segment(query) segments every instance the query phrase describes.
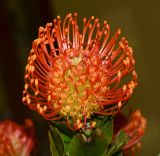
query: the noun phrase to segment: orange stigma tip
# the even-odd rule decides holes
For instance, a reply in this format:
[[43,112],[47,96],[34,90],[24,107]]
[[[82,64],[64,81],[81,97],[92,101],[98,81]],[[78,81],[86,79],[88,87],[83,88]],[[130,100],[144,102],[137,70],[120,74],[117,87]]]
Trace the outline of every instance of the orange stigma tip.
[[31,99],[29,97],[27,100],[27,104],[30,104],[31,103]]
[[127,88],[127,86],[125,84],[123,87],[123,92],[125,92]]
[[39,93],[38,89],[37,92],[36,90],[34,95],[37,96]]
[[133,92],[133,89],[132,88],[129,90],[130,94],[134,93]]
[[47,110],[47,106],[45,105],[43,108],[44,112],[45,111]]
[[95,127],[96,123],[97,122],[92,122],[92,127]]
[[49,94],[47,99],[49,103],[51,100],[51,95]]
[[29,77],[27,73],[24,78],[27,79]]
[[40,107],[39,109],[39,113],[42,114],[43,114],[44,111],[43,108]]
[[77,129],[80,129],[83,125],[81,122],[77,127]]
[[37,109],[41,108],[40,107],[40,104],[38,102],[37,104]]
[[121,77],[121,71],[118,71],[117,74],[118,77]]
[[100,23],[97,23],[97,27],[100,27]]
[[74,16],[77,16],[78,15],[76,11],[74,14]]
[[35,79],[35,85],[37,89],[38,86],[38,79]]
[[67,17],[71,17],[72,14],[70,12],[67,16]]
[[89,27],[90,28],[92,28],[92,24],[90,22]]
[[137,75],[135,71],[132,71],[133,76],[134,75]]
[[121,32],[121,29],[118,29],[117,31],[117,35],[118,33],[120,36]]
[[105,36],[107,34],[107,30],[105,30],[104,32]]
[[97,17],[95,20],[96,24],[99,20]]
[[[39,28],[39,31],[43,31],[44,29],[41,25]],[[32,48],[31,50],[33,50]]]
[[27,99],[30,97],[28,93],[26,96],[26,100]]
[[133,81],[131,81],[132,90],[133,88],[134,90],[135,85]]
[[25,102],[26,100],[26,98],[24,96],[22,99],[22,102]]
[[109,24],[106,24],[106,28],[109,29],[110,29],[110,28]]
[[85,21],[87,20],[85,16],[83,19],[83,22],[87,22]]
[[27,93],[26,90],[23,90],[23,94],[26,94]]
[[28,88],[28,84],[24,84],[26,85],[24,87],[26,91]]
[[91,17],[92,21],[95,17],[93,16]]
[[118,108],[121,108],[122,104],[122,102],[120,100],[118,103]]

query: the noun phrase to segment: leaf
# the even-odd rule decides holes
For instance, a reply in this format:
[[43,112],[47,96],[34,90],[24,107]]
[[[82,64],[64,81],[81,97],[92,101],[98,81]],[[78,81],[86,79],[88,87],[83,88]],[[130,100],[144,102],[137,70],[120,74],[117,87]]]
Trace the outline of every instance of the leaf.
[[121,150],[123,146],[127,143],[128,139],[128,137],[124,131],[120,131],[117,136],[115,140],[114,139],[113,143],[106,156],[111,156],[115,154]]
[[104,119],[104,116],[96,115],[94,118],[95,123],[96,121],[96,126],[97,128],[102,126],[102,123]]
[[108,119],[107,121],[103,123],[102,130],[107,140],[109,146],[110,142],[111,143],[113,135],[113,123],[112,119]]
[[72,138],[68,136],[61,132],[60,133],[61,137],[63,141],[66,155],[69,153],[69,146],[72,139]]
[[108,146],[107,141],[104,135],[101,130],[101,132],[100,133],[95,132],[93,136],[92,135],[92,140],[89,142],[85,142],[83,138],[78,134],[75,135],[72,140],[70,145],[69,152],[69,156],[105,156],[106,151],[107,153],[107,148]]
[[50,126],[49,136],[50,142],[50,148],[52,156],[64,156],[64,145],[62,139],[58,130],[56,130],[58,129],[52,126]]
[[69,129],[66,125],[67,124],[62,124],[61,122],[55,121],[50,123],[52,124],[50,125],[53,125],[55,127],[61,132],[66,135],[70,137],[73,137],[75,133]]
[[63,140],[63,142],[67,143],[71,142],[71,140],[72,138],[68,136],[61,132],[60,133],[60,134]]

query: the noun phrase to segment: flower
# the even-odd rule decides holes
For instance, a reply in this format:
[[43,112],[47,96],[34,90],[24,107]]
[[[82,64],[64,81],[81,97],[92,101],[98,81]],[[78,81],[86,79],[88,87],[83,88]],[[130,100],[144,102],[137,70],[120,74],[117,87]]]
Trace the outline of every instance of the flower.
[[[110,115],[115,114],[126,102],[130,97],[133,92],[133,90],[137,84],[137,76],[134,67],[135,61],[134,61],[132,48],[128,45],[128,41],[123,37],[116,45],[116,43],[121,32],[120,28],[116,31],[112,38],[109,39],[110,33],[110,27],[105,20],[102,27],[100,24],[98,19],[93,16],[88,19],[83,18],[83,30],[79,29],[77,18],[77,13],[68,14],[63,21],[58,15],[53,21],[53,23],[47,23],[45,28],[41,27],[39,29],[38,38],[33,41],[32,47],[25,71],[25,83],[22,101],[32,109],[37,111],[48,120],[56,120],[65,119],[68,126],[72,129],[78,129],[83,126],[86,127],[87,123],[93,114]],[[89,123],[89,127],[95,126],[94,123]],[[125,84],[120,83],[123,78]],[[128,78],[124,79],[128,74]]]
[[35,145],[35,142],[33,130],[33,124],[31,120],[30,119],[26,119],[26,122],[24,127],[14,122],[9,120],[1,121],[0,124],[0,156],[13,156],[17,155],[29,156],[33,150],[33,149]]
[[127,134],[129,140],[125,146],[123,146],[123,151],[124,155],[135,155],[136,148],[138,148],[138,150],[141,146],[141,139],[144,134],[146,126],[146,120],[142,115],[140,111],[141,110],[136,110],[135,112],[131,113],[131,114],[128,118],[121,113],[117,113],[114,119],[114,129],[115,137],[121,129],[122,130]]

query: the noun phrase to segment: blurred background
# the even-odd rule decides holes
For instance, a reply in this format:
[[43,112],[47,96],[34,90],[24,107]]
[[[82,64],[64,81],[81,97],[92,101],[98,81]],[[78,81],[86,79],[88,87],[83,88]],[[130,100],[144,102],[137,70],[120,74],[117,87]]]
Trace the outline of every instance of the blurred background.
[[77,11],[81,20],[84,16],[89,17],[93,15],[100,18],[101,22],[106,19],[110,24],[112,33],[118,28],[122,29],[123,34],[128,40],[134,51],[134,55],[136,59],[136,69],[139,79],[139,85],[136,89],[136,91],[129,102],[133,109],[139,108],[148,121],[146,132],[143,141],[140,156],[156,156],[160,151],[160,70],[160,0],[123,0],[119,1],[113,0],[102,0],[98,1],[94,0],[78,0],[80,1],[66,0],[0,0],[0,120],[10,118],[20,123],[22,123],[25,118],[32,118],[35,123],[38,140],[39,141],[38,156],[50,156],[47,135],[47,123],[41,116],[25,107],[21,101],[24,82],[23,83],[24,70],[31,46],[32,42],[37,36],[39,26],[44,26],[48,22],[52,22],[52,19],[59,15],[63,17],[69,12]]

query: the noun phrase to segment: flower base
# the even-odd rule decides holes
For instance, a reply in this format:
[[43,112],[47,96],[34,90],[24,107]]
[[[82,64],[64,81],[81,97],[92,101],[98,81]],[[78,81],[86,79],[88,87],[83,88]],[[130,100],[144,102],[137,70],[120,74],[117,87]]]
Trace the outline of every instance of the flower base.
[[81,129],[75,132],[69,130],[68,127],[63,124],[56,122],[51,123],[50,128],[49,134],[50,142],[50,147],[52,155],[53,156],[117,156],[122,155],[122,148],[127,142],[128,138],[124,131],[120,131],[116,137],[113,137],[113,119],[110,117],[106,117],[100,116],[95,119],[96,121],[96,125],[94,129],[85,129],[81,128]]

